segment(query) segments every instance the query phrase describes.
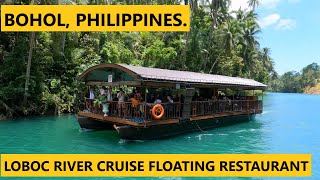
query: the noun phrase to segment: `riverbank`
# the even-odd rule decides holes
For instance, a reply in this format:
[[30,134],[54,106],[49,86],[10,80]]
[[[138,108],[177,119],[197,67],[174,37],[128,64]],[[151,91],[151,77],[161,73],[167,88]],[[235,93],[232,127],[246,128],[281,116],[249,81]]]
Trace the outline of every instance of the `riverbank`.
[[2,120],[6,120],[9,119],[5,116],[0,114],[0,121]]
[[306,94],[320,94],[320,84],[319,82],[316,86],[312,87],[307,87],[304,92]]

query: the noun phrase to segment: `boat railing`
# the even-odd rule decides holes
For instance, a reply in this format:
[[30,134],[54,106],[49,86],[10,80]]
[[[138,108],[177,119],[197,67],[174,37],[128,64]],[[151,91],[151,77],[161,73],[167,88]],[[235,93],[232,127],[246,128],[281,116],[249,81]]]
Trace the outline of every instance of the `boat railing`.
[[[182,111],[185,104],[180,102],[168,103],[160,103],[164,109],[164,115],[159,119],[155,119],[152,114],[152,109],[155,104],[153,103],[144,103],[132,104],[132,102],[124,102],[112,101],[107,103],[108,105],[106,112],[106,107],[103,107],[103,104],[95,107],[92,100],[86,98],[87,104],[87,111],[96,114],[109,116],[115,118],[127,119],[127,120],[139,123],[172,119],[178,119],[182,117]],[[217,114],[226,113],[238,112],[249,113],[256,113],[262,111],[262,101],[258,100],[211,100],[207,101],[192,101],[190,115],[191,117]]]
[[146,111],[145,112],[146,121],[152,121],[157,120],[155,121],[161,120],[176,119],[181,117],[182,105],[182,104],[178,102],[176,103],[160,103],[164,110],[164,112],[163,116],[159,119],[155,119],[152,114],[152,108],[157,104],[150,103],[152,104],[145,104]]
[[257,112],[262,111],[262,101],[258,100],[211,100],[207,101],[193,101],[191,104],[191,116],[199,116],[215,114],[223,113],[238,112],[242,112],[253,113]]
[[164,113],[161,119],[155,119],[152,115],[152,108],[153,108],[155,104],[153,103],[144,103],[132,104],[132,102],[125,102],[111,101],[104,104],[107,104],[107,111],[103,112],[104,110],[103,104],[102,104],[98,106],[94,106],[93,100],[89,99],[86,99],[86,102],[87,106],[86,111],[92,113],[117,118],[126,119],[131,121],[140,123],[150,121],[159,120],[176,119],[181,117],[182,104],[177,102],[178,103],[160,103],[164,109]]
[[[109,112],[110,116],[120,118],[127,119],[131,121],[138,122],[143,122],[157,120],[152,115],[151,111],[155,104],[151,103],[139,103],[135,105],[130,102],[110,102],[109,107],[110,105]],[[180,117],[181,107],[181,103],[161,103],[161,104],[164,109],[164,113],[160,120],[175,119]]]

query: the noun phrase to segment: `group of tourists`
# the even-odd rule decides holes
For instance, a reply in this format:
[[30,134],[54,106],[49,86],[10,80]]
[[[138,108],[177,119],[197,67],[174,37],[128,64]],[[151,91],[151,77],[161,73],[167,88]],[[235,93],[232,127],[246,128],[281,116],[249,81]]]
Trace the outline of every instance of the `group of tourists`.
[[[101,87],[99,90],[99,98],[107,105],[108,111],[105,116],[111,115],[109,114],[120,116],[118,117],[130,116],[134,116],[136,117],[141,115],[147,108],[148,110],[157,104],[162,104],[163,107],[170,110],[174,102],[178,102],[180,99],[178,96],[172,97],[169,93],[164,96],[162,92],[158,93],[153,93],[141,94],[138,88],[133,89],[131,93],[127,93],[121,88],[117,89],[116,94],[111,87]],[[92,111],[92,107],[95,97],[95,88],[90,86],[89,93],[89,98],[86,98],[87,106],[88,111]]]
[[[165,115],[167,118],[174,117],[181,112],[184,98],[181,94],[179,97],[176,93],[175,97],[171,95],[173,91],[165,89],[147,89],[149,90],[139,88],[127,89],[125,91],[121,88],[102,87],[98,89],[91,86],[88,94],[89,98],[86,98],[87,106],[88,111],[98,113],[102,110],[105,116],[112,115],[110,116],[133,119],[134,118],[157,119],[158,117],[156,113],[160,114],[159,118]],[[217,92],[195,91],[195,92],[192,98],[192,115],[202,114],[206,112],[215,113],[230,111],[235,111],[243,109],[246,105],[241,101],[247,97],[238,95],[226,96],[224,92]],[[93,103],[95,100],[95,94],[97,95],[101,103],[98,107],[93,108]],[[144,94],[140,93],[141,89]],[[166,112],[164,114],[160,112]]]
[[246,108],[248,107],[247,101],[249,96],[244,96],[239,94],[239,93],[232,95],[227,96],[225,92],[216,92],[212,93],[212,96],[210,97],[211,94],[205,94],[199,95],[198,92],[195,92],[192,98],[193,103],[192,104],[192,114],[193,116],[200,115],[216,113],[220,113],[234,111],[241,111]]

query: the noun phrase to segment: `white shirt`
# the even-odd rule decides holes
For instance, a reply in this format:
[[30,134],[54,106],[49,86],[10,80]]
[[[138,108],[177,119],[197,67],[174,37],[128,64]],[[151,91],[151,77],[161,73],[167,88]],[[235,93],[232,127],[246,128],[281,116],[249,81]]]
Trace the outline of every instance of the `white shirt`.
[[90,92],[89,99],[94,99],[94,93],[93,89],[90,89]]
[[107,95],[107,101],[112,101],[112,96],[111,92],[108,92]]
[[161,104],[163,102],[159,99],[156,99],[154,103],[155,104]]
[[124,102],[125,98],[125,94],[122,92],[120,92],[117,94],[118,102]]

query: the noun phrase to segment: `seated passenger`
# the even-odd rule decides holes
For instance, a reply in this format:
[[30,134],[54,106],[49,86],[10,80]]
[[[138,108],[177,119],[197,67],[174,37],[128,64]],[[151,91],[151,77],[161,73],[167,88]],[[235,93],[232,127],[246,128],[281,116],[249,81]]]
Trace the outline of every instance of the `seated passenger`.
[[174,102],[170,95],[167,96],[168,103],[173,103]]
[[155,98],[154,104],[161,104],[162,102],[162,100],[161,100],[159,95],[156,95],[156,100]]
[[212,97],[212,101],[216,101],[217,99],[217,98],[214,94]]
[[180,100],[178,95],[175,95],[173,99],[175,103],[176,102],[179,102]]

